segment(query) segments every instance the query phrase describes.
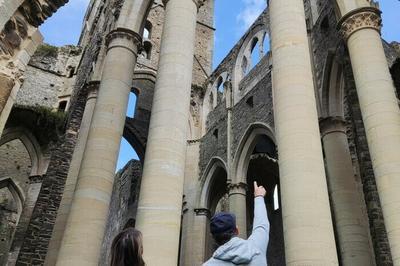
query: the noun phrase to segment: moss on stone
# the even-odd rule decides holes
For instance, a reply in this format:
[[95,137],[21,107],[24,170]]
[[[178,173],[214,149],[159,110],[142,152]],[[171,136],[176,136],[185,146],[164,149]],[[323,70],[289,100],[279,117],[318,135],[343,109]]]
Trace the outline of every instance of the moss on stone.
[[54,46],[48,44],[44,44],[40,46],[39,46],[35,54],[35,55],[45,57],[57,57],[58,53],[58,48]]
[[13,107],[12,118],[14,122],[21,123],[28,127],[32,129],[37,138],[45,142],[52,141],[57,141],[62,134],[64,133],[65,129],[65,123],[67,115],[63,112],[59,112],[47,107],[37,106],[21,106],[17,105]]

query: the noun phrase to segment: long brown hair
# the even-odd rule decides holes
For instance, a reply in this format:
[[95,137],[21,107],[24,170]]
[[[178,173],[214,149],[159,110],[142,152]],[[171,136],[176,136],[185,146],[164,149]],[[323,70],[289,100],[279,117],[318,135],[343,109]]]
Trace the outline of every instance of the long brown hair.
[[143,250],[142,241],[142,236],[141,232],[133,228],[127,228],[121,232],[114,238],[111,249],[111,266],[144,266],[145,264],[142,257]]

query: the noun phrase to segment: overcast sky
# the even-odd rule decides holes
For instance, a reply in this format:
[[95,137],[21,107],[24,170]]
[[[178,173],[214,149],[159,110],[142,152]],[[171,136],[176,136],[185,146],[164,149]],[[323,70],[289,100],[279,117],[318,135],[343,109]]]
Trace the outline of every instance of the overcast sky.
[[[246,30],[256,19],[266,6],[266,0],[215,0],[215,25],[216,31],[215,36],[214,63],[214,67],[216,67],[240,38]],[[52,17],[48,19],[40,29],[47,43],[58,46],[69,44],[77,44],[82,26],[82,22],[89,0],[71,0]],[[384,25],[382,33],[384,38],[389,42],[394,41],[400,41],[400,28],[399,24],[400,8],[400,1],[396,0],[380,0],[380,7],[383,12],[383,19]],[[134,158],[138,157],[127,142],[123,140],[117,169],[123,167],[128,160]],[[134,108],[135,99],[133,96],[130,100],[129,109],[131,113]]]

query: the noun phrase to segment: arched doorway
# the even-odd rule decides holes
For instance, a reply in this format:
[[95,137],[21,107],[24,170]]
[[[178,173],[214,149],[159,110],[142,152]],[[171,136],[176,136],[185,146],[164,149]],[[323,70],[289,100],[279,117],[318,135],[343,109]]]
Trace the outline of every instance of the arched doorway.
[[234,164],[235,174],[234,172],[235,182],[247,183],[248,189],[246,195],[246,201],[247,235],[251,235],[254,212],[254,193],[253,182],[255,181],[266,188],[267,194],[265,200],[270,226],[270,235],[267,254],[268,265],[285,265],[282,213],[280,201],[279,172],[277,157],[277,151],[272,131],[267,125],[257,123],[249,126],[241,141],[235,157]]
[[283,231],[282,214],[280,201],[279,172],[278,164],[276,159],[277,155],[275,145],[270,138],[265,135],[260,135],[256,140],[256,144],[250,156],[246,179],[249,190],[246,197],[247,209],[247,232],[249,236],[252,230],[254,213],[254,191],[253,182],[257,181],[258,185],[261,185],[265,187],[267,191],[267,195],[265,198],[265,202],[267,209],[268,218],[270,223],[270,235],[267,253],[268,265],[284,265],[284,250]]

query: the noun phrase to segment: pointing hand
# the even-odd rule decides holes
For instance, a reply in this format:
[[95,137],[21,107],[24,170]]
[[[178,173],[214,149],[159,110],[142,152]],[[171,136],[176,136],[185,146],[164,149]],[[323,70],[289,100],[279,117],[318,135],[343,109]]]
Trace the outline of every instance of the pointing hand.
[[255,180],[254,182],[254,197],[265,197],[266,193],[266,191],[264,187],[262,186],[258,186],[257,182]]

